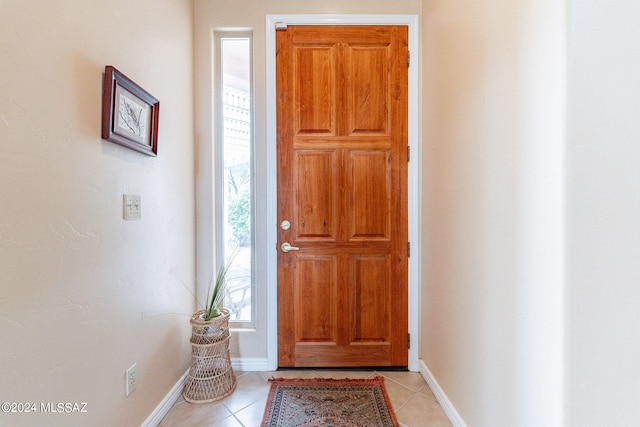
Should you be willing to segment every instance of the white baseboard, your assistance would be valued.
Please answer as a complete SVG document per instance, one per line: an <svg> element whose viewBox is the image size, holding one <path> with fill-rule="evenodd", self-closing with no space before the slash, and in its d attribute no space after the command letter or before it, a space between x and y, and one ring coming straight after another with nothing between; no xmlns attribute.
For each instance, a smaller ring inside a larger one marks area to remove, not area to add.
<svg viewBox="0 0 640 427"><path fill-rule="evenodd" d="M268 364L266 358L232 358L232 368L235 370L248 372L255 371L268 371Z"/></svg>
<svg viewBox="0 0 640 427"><path fill-rule="evenodd" d="M442 389L422 359L419 362L421 374L425 380L453 426L454 427L467 427L466 424L458 413L455 408Z"/></svg>
<svg viewBox="0 0 640 427"><path fill-rule="evenodd" d="M181 395L189 372L189 370L187 370L165 397L144 422L141 427L157 427Z"/></svg>

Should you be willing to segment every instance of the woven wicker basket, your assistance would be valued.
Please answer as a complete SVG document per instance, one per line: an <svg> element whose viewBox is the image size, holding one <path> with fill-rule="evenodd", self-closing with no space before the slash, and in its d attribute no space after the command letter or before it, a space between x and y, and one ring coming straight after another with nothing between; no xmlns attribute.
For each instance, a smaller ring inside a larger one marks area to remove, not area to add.
<svg viewBox="0 0 640 427"><path fill-rule="evenodd" d="M222 315L207 321L202 320L203 311L196 312L191 318L192 334L191 340L192 352L192 361L188 377L184 388L183 395L186 401L194 403L204 403L216 401L230 395L236 388L236 379L231 364L229 352L229 332L228 323L230 315L228 310L222 309Z"/></svg>

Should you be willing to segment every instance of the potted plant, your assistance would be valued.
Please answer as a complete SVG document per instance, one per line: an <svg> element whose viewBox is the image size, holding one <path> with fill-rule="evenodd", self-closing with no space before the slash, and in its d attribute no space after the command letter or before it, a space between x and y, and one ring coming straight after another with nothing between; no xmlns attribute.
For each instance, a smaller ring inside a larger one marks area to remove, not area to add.
<svg viewBox="0 0 640 427"><path fill-rule="evenodd" d="M221 315L221 310L224 299L227 283L226 277L228 272L235 257L236 251L234 250L222 268L218 272L216 279L213 285L210 283L207 294L206 305L203 315L203 320L207 321L212 319Z"/></svg>
<svg viewBox="0 0 640 427"><path fill-rule="evenodd" d="M232 370L229 352L229 341L230 337L228 323L230 315L229 311L223 308L224 297L227 285L227 275L236 254L235 250L217 273L215 281L211 280L209 286L204 310L200 310L192 315L190 321L192 328L191 344L192 348L192 363L183 393L185 400L194 403L202 403L215 401L227 396L234 391L236 384L236 379Z"/></svg>
<svg viewBox="0 0 640 427"><path fill-rule="evenodd" d="M228 326L225 331L224 325L228 325L230 315L229 311L223 308L224 298L226 294L227 286L227 275L229 271L237 253L237 248L231 252L223 266L219 269L214 282L213 277L210 281L205 302L205 308L196 312L192 315L191 322L192 326L197 326L199 330L193 332L198 332L200 338L198 342L206 343L215 342L225 337L225 333L228 334ZM195 340L192 335L192 342Z"/></svg>

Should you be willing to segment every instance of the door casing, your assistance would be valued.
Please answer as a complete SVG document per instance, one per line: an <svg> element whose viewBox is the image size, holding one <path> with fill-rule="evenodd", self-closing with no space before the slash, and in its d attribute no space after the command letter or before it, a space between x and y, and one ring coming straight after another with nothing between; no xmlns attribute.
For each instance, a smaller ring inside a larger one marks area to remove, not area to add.
<svg viewBox="0 0 640 427"><path fill-rule="evenodd" d="M409 259L408 286L408 327L411 338L411 345L408 356L408 370L419 371L420 270L419 261L421 257L421 199L420 195L421 179L421 146L419 138L419 98L418 91L419 53L418 38L419 32L417 15L266 15L266 23L267 137L267 185L268 199L267 222L267 248L274 248L267 256L267 344L267 369L274 370L278 367L277 303L277 219L276 140L276 99L275 32L277 26L288 25L407 25L409 33L409 49L411 56L411 66L409 67L408 136L411 153L411 160L408 165L408 226L411 245L411 255Z"/></svg>

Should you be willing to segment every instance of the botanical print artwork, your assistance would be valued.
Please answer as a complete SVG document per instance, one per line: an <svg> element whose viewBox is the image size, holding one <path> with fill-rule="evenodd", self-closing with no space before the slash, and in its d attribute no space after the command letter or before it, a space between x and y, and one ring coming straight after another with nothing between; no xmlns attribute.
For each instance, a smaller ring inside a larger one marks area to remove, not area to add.
<svg viewBox="0 0 640 427"><path fill-rule="evenodd" d="M118 127L123 130L131 133L144 140L146 132L147 119L146 108L123 94L120 94L119 101L118 116Z"/></svg>
<svg viewBox="0 0 640 427"><path fill-rule="evenodd" d="M103 83L102 118L102 138L150 156L157 156L157 142L159 110L159 101L112 66L106 65Z"/></svg>

